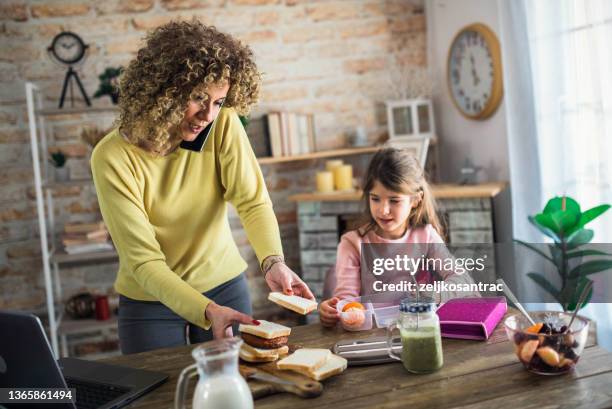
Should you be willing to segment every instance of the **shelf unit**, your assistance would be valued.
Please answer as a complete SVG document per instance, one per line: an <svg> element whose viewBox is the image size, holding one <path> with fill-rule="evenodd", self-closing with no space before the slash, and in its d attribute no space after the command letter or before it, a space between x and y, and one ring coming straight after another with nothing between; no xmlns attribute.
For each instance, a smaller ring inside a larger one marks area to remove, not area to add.
<svg viewBox="0 0 612 409"><path fill-rule="evenodd" d="M53 191L61 187L91 185L91 180L75 180L63 183L54 182L50 180L49 166L46 158L48 150L48 138L46 132L45 117L63 115L112 113L117 111L116 107L49 109L43 109L43 100L41 91L36 84L27 81L25 85L35 189L37 211L43 267L46 301L49 325L49 332L52 348L56 357L68 355L67 335L88 332L100 329L116 327L116 317L106 321L86 320L73 320L64 316L63 307L59 304L62 297L62 290L60 274L60 267L65 265L88 264L99 262L116 262L118 258L115 251L96 252L76 254L66 254L54 240L55 225L54 214Z"/></svg>

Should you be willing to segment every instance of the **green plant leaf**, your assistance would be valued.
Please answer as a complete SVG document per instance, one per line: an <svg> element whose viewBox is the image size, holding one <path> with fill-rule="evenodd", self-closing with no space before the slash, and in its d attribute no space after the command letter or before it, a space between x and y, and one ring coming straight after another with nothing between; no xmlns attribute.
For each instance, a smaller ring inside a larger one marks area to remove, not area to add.
<svg viewBox="0 0 612 409"><path fill-rule="evenodd" d="M565 211L559 211L549 214L556 227L555 231L557 231L559 235L567 236L568 232L574 230L579 223L581 214L572 209L572 210L569 209Z"/></svg>
<svg viewBox="0 0 612 409"><path fill-rule="evenodd" d="M569 277L571 278L575 278L581 275L588 275L604 271L612 268L612 260L593 260L589 261L577 266L571 270Z"/></svg>
<svg viewBox="0 0 612 409"><path fill-rule="evenodd" d="M582 229L577 232L570 237L567 242L567 250L572 250L584 244L589 243L592 239L594 234L593 230L589 229Z"/></svg>
<svg viewBox="0 0 612 409"><path fill-rule="evenodd" d="M568 236L574 233L578 230L604 213L611 207L609 204L604 204L599 206L594 207L582 213L579 220L578 224L572 229L567 232Z"/></svg>
<svg viewBox="0 0 612 409"><path fill-rule="evenodd" d="M576 308L578 299L583 290L588 283L592 281L588 278L581 276L579 281L569 303L568 303L566 311L574 311ZM585 307L590 301L592 297L593 293L593 288L591 288L584 302L581 307L581 309Z"/></svg>
<svg viewBox="0 0 612 409"><path fill-rule="evenodd" d="M517 239L514 239L513 241L535 252L555 265L556 265L554 260L551 257L535 246L529 243L527 243Z"/></svg>
<svg viewBox="0 0 612 409"><path fill-rule="evenodd" d="M559 237L554 231L547 227L539 223L534 216L528 216L528 220L545 235L551 238L556 242L560 242L560 238Z"/></svg>
<svg viewBox="0 0 612 409"><path fill-rule="evenodd" d="M563 209L563 201L564 197L555 197L549 200L546 205L543 211L544 214L551 214L560 211L571 211L580 214L581 212L580 206L573 198L565 196L565 209Z"/></svg>
<svg viewBox="0 0 612 409"><path fill-rule="evenodd" d="M612 256L612 254L606 253L602 251L596 250L577 250L579 251L569 252L566 254L567 258L585 257L590 256L600 256L598 255L605 256Z"/></svg>
<svg viewBox="0 0 612 409"><path fill-rule="evenodd" d="M557 302L561 303L560 298L560 291L551 283L544 277L542 275L535 272L529 272L527 275L535 282L547 292L553 296Z"/></svg>

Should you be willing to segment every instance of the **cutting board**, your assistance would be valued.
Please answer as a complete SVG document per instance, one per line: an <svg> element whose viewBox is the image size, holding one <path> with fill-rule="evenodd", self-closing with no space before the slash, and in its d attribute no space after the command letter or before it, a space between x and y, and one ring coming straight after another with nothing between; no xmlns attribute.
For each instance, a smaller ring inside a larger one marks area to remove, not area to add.
<svg viewBox="0 0 612 409"><path fill-rule="evenodd" d="M247 362L240 360L241 373L247 380L248 385L255 399L277 393L286 392L294 394L303 398L310 398L318 396L323 392L323 385L319 382L313 380L306 376L290 370L281 370L276 367L276 362L258 363L253 363ZM276 384L254 379L249 379L248 374L249 370L262 371L270 374L290 382L292 384ZM293 352L297 347L290 345L290 352Z"/></svg>

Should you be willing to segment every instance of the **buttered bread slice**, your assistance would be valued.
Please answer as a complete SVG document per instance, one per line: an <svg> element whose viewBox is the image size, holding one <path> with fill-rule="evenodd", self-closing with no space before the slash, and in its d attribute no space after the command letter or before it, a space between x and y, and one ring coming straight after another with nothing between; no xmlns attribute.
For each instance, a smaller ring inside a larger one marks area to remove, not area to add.
<svg viewBox="0 0 612 409"><path fill-rule="evenodd" d="M269 321L263 320L259 320L260 324L259 325L255 325L239 324L239 332L250 334L266 339L271 339L281 337L289 336L291 332L291 328L275 323Z"/></svg>
<svg viewBox="0 0 612 409"><path fill-rule="evenodd" d="M286 345L279 348L269 349L257 348L250 345L244 342L240 348L244 350L256 357L267 357L276 355L277 357L280 356L287 355L290 349Z"/></svg>
<svg viewBox="0 0 612 409"><path fill-rule="evenodd" d="M303 348L297 350L292 354L278 361L276 366L280 369L288 369L298 371L313 372L324 365L332 354L330 350L326 349L308 348Z"/></svg>
<svg viewBox="0 0 612 409"><path fill-rule="evenodd" d="M282 293L278 292L273 292L269 294L268 299L269 300L283 307L291 310L298 313L305 315L312 311L317 309L317 302L312 300L297 296L293 295L286 295Z"/></svg>

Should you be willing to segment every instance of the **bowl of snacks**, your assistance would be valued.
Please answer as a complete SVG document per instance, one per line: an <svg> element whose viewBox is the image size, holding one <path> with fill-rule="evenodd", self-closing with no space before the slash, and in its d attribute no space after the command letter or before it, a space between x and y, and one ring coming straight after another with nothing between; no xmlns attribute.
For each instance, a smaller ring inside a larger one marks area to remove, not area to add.
<svg viewBox="0 0 612 409"><path fill-rule="evenodd" d="M569 372L575 367L586 344L588 333L589 321L582 317L576 316L570 327L571 314L560 312L553 312L538 311L528 313L536 323L532 325L524 316L519 314L508 317L503 323L509 340L513 343L516 355L528 371L541 375L559 375Z"/></svg>
<svg viewBox="0 0 612 409"><path fill-rule="evenodd" d="M361 303L359 299L355 300L347 299L338 302L337 307L339 314L341 325L345 330L354 331L368 330L372 328L372 309L370 303Z"/></svg>

